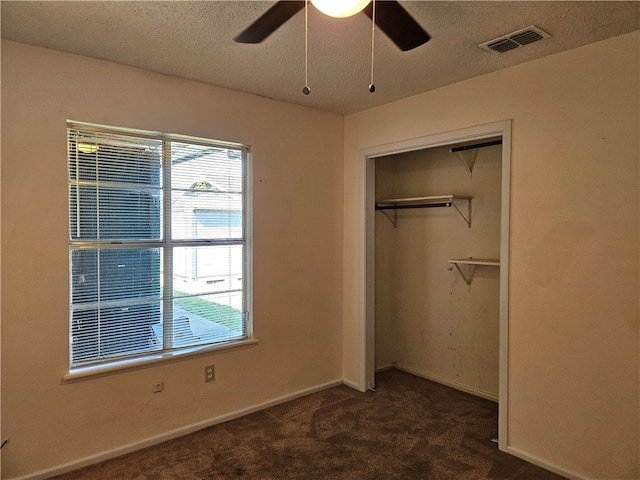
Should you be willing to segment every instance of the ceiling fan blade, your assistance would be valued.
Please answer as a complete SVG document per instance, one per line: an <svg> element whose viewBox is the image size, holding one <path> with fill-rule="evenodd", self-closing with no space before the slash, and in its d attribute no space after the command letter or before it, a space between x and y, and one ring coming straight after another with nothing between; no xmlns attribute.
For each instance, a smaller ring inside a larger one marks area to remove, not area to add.
<svg viewBox="0 0 640 480"><path fill-rule="evenodd" d="M296 0L294 1L279 1L242 32L233 39L240 43L260 43L305 6L305 0Z"/></svg>
<svg viewBox="0 0 640 480"><path fill-rule="evenodd" d="M377 26L403 51L407 51L417 47L429 41L431 37L396 0L375 1L375 21ZM373 3L371 3L363 10L371 19L373 16Z"/></svg>

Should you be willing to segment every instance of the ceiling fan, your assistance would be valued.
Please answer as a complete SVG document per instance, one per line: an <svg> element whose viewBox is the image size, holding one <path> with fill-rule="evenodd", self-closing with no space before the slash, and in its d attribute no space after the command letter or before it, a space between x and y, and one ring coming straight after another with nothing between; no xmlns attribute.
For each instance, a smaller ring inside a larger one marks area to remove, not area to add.
<svg viewBox="0 0 640 480"><path fill-rule="evenodd" d="M403 51L411 50L427 42L431 37L396 0L375 1L375 19L374 14L373 2L359 1L363 6L343 15L328 14L332 16L342 17L351 15L361 11L374 20L377 27L381 30ZM253 23L233 39L237 42L242 43L260 43L306 6L306 0L280 0ZM313 4L322 11L326 11L321 8L318 0L312 0Z"/></svg>

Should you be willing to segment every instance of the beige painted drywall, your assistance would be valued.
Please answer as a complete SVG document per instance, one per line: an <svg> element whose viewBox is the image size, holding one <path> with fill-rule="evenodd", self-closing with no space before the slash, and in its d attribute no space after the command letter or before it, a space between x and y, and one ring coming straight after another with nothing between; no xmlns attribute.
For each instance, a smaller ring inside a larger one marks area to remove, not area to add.
<svg viewBox="0 0 640 480"><path fill-rule="evenodd" d="M361 149L512 118L511 199L510 219L508 449L513 452L578 477L605 479L637 479L639 475L639 337L638 333L639 249L639 72L640 32L636 32L503 70L346 117L345 122L344 211L344 380L361 384L364 370L360 353L363 342L361 291L362 234L360 212L363 185L359 157Z"/></svg>
<svg viewBox="0 0 640 480"><path fill-rule="evenodd" d="M2 438L11 438L2 451L3 478L15 478L104 454L184 428L342 379L342 216L343 117L123 66L4 41L2 45ZM260 345L252 348L196 358L69 384L60 384L68 364L68 245L66 141L66 119L241 142L253 146L253 215L254 329ZM204 384L203 367L212 363L216 366L216 383ZM153 394L150 383L163 380L164 392Z"/></svg>
<svg viewBox="0 0 640 480"><path fill-rule="evenodd" d="M391 365L487 398L498 400L499 308L499 267L492 266L460 267L468 276L471 272L471 285L467 285L457 269L448 263L449 259L472 257L499 260L502 168L500 145L463 152L468 161L475 160L473 175L469 174L459 153L451 153L449 145L376 158L375 188L377 200L396 198L451 194L472 196L471 228L454 208L437 208L398 210L396 226L379 210L375 217L375 282L375 368L380 369ZM458 201L456 206L467 216L467 203Z"/></svg>

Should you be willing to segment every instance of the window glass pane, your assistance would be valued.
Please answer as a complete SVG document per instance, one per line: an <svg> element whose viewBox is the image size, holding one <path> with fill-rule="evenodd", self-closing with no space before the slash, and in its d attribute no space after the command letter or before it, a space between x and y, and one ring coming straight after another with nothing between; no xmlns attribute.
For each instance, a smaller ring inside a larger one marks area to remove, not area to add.
<svg viewBox="0 0 640 480"><path fill-rule="evenodd" d="M99 202L97 214L98 218L98 238L105 240L115 240L128 239L151 240L160 238L161 230L161 213L160 204L161 192L157 190L129 190L106 187L100 187L99 192Z"/></svg>
<svg viewBox="0 0 640 480"><path fill-rule="evenodd" d="M241 153L237 150L216 148L178 143L173 143L172 148L172 219L174 239L241 239L243 235L243 161Z"/></svg>
<svg viewBox="0 0 640 480"><path fill-rule="evenodd" d="M191 343L208 343L223 342L246 338L246 332L242 310L242 292L229 292L214 294L185 296L185 292L175 291L174 304L174 323L177 333L176 340L179 347L182 340L181 336L188 336Z"/></svg>
<svg viewBox="0 0 640 480"><path fill-rule="evenodd" d="M246 337L246 328L243 314L245 310L243 290L243 261L244 247L240 245L174 248L174 299L173 306L174 318L181 324L187 324L194 337L192 341L201 343L225 341Z"/></svg>
<svg viewBox="0 0 640 480"><path fill-rule="evenodd" d="M85 182L118 183L142 186L153 186L157 187L161 185L162 140L142 138L131 136L69 129L69 151L70 155L69 176L71 181Z"/></svg>
<svg viewBox="0 0 640 480"><path fill-rule="evenodd" d="M126 239L149 240L159 240L161 236L161 190L129 190L107 187L78 185L70 185L70 236L72 240L122 240Z"/></svg>
<svg viewBox="0 0 640 480"><path fill-rule="evenodd" d="M72 272L71 285L71 293L72 305L76 305L90 303L96 303L98 300L98 250L91 249L85 250L73 250L71 253L71 268Z"/></svg>
<svg viewBox="0 0 640 480"><path fill-rule="evenodd" d="M72 251L72 304L83 304L99 302L109 302L126 300L133 301L152 298L157 299L161 298L161 250L157 248L153 249L142 248L138 249L126 249L80 249Z"/></svg>
<svg viewBox="0 0 640 480"><path fill-rule="evenodd" d="M160 249L114 249L108 250L102 249L100 253L100 294L102 302L127 299L128 300L144 298L159 298L161 294L161 268Z"/></svg>
<svg viewBox="0 0 640 480"><path fill-rule="evenodd" d="M72 267L72 277L71 294L72 300L71 323L71 363L99 361L109 357L125 356L158 350L163 346L154 341L152 326L161 322L161 249L80 249L71 251Z"/></svg>
<svg viewBox="0 0 640 480"><path fill-rule="evenodd" d="M172 162L172 188L179 189L212 190L227 193L238 193L242 191L243 160L240 150L230 149L176 142L172 142L171 156ZM193 185L200 182L205 182L198 185Z"/></svg>
<svg viewBox="0 0 640 480"><path fill-rule="evenodd" d="M162 234L161 228L162 142L158 140L70 129L69 134L69 160L70 238L80 240L120 240L124 239L159 240Z"/></svg>
<svg viewBox="0 0 640 480"><path fill-rule="evenodd" d="M242 289L243 285L243 245L223 245L222 246L188 247L174 248L173 259L174 289L180 290L190 293L196 293L215 292Z"/></svg>
<svg viewBox="0 0 640 480"><path fill-rule="evenodd" d="M70 184L69 189L70 211L70 237L73 240L90 239L97 239L97 187L93 185L89 186L85 185Z"/></svg>
<svg viewBox="0 0 640 480"><path fill-rule="evenodd" d="M97 153L98 176L96 180L102 183L116 183L140 186L161 186L162 142L155 140L142 139L124 137L126 142L130 142L132 146L114 146L105 144L106 140L100 145L100 149Z"/></svg>
<svg viewBox="0 0 640 480"><path fill-rule="evenodd" d="M127 305L72 310L71 341L71 360L72 364L90 363L114 357L122 357L155 351L161 349L161 343L157 342L153 332L153 326L161 321L161 301L138 303Z"/></svg>

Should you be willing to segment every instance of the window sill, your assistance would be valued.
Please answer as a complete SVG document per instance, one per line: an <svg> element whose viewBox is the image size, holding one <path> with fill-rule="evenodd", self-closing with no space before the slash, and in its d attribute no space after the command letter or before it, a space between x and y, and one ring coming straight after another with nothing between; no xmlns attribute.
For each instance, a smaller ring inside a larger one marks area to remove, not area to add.
<svg viewBox="0 0 640 480"><path fill-rule="evenodd" d="M68 383L105 376L148 367L163 363L173 362L188 359L198 356L215 354L252 347L258 344L258 339L249 339L224 345L206 346L197 346L159 354L145 356L134 359L120 361L102 365L94 365L75 369L62 377L62 383Z"/></svg>

